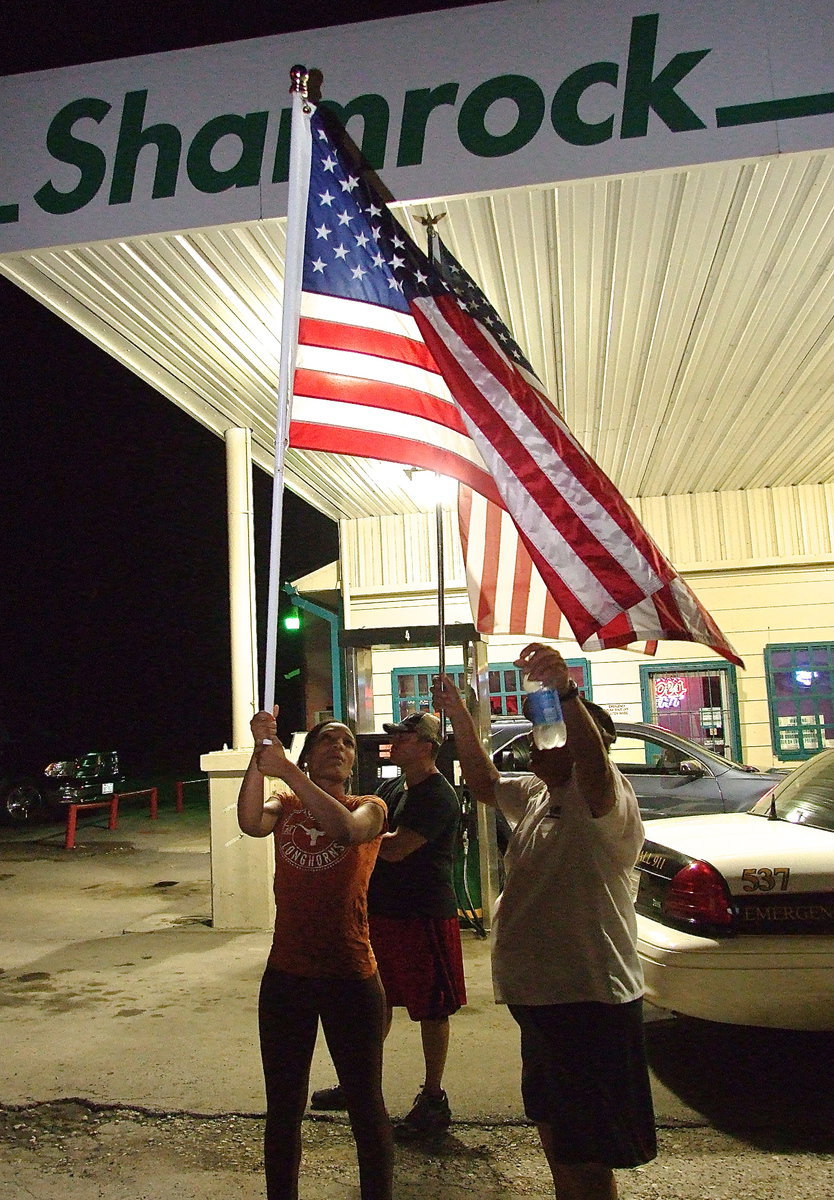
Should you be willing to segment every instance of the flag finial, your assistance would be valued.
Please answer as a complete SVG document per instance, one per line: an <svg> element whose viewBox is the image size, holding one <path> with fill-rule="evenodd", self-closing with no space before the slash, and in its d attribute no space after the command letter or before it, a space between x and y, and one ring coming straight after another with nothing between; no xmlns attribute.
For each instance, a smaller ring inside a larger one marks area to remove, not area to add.
<svg viewBox="0 0 834 1200"><path fill-rule="evenodd" d="M425 216L417 216L418 221L426 228L427 232L428 254L430 259L434 257L434 243L436 235L436 225L446 216L445 212L435 215L428 214Z"/></svg>

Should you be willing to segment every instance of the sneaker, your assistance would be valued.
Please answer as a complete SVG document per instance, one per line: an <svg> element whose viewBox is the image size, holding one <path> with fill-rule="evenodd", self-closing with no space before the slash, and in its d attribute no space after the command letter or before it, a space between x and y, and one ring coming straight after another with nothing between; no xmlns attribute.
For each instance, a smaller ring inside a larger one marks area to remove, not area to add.
<svg viewBox="0 0 834 1200"><path fill-rule="evenodd" d="M403 1119L395 1124L394 1133L403 1139L425 1137L442 1134L449 1128L451 1121L451 1114L447 1096L444 1090L439 1098L430 1096L421 1088L410 1110Z"/></svg>
<svg viewBox="0 0 834 1200"><path fill-rule="evenodd" d="M320 1089L313 1092L310 1099L310 1108L319 1111L345 1111L347 1106L342 1086L338 1084L331 1087Z"/></svg>

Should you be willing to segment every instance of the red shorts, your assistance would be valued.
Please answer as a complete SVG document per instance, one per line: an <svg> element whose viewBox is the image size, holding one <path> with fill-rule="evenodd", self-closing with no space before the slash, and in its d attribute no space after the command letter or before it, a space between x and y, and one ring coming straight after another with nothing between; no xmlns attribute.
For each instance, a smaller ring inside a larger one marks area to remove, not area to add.
<svg viewBox="0 0 834 1200"><path fill-rule="evenodd" d="M399 919L370 915L370 938L389 1007L405 1007L412 1021L439 1020L456 1012L466 1001L466 994L458 917L440 919L421 917Z"/></svg>

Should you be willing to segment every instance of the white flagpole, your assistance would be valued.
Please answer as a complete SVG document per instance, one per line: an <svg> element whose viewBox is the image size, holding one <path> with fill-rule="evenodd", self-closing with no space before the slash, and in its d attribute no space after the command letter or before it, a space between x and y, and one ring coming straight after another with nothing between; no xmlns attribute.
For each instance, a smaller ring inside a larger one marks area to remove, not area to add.
<svg viewBox="0 0 834 1200"><path fill-rule="evenodd" d="M263 694L263 709L271 712L274 704L277 654L277 629L280 592L280 576L285 455L289 432L297 350L307 206L309 189L311 154L310 116L314 108L307 100L307 72L304 66L294 66L291 71L292 112L289 169L289 180L280 364L278 387L267 612L267 631Z"/></svg>

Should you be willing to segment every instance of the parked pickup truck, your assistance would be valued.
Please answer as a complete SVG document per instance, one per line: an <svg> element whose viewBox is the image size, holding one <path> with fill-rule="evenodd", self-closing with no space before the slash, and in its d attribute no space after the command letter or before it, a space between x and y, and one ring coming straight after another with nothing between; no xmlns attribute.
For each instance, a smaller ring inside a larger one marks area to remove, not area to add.
<svg viewBox="0 0 834 1200"><path fill-rule="evenodd" d="M123 780L116 751L91 752L74 759L56 761L46 764L33 748L24 751L20 743L8 742L0 752L0 818L4 823L18 826L61 815L64 804L94 802L117 791Z"/></svg>

